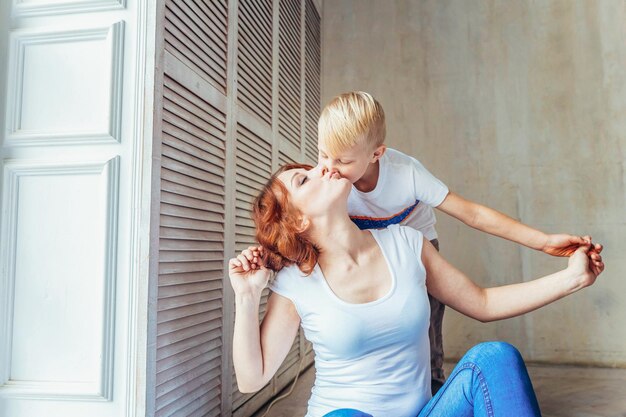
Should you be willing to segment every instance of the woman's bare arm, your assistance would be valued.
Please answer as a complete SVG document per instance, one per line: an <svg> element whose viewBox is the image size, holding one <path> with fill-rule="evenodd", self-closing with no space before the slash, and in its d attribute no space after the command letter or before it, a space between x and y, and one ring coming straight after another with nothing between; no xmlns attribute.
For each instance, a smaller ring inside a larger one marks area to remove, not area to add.
<svg viewBox="0 0 626 417"><path fill-rule="evenodd" d="M535 310L592 284L604 268L601 255L592 260L587 255L590 245L579 248L571 257L567 268L550 275L529 282L490 288L482 288L474 283L463 273L447 262L436 250L428 240L424 239L422 257L427 273L427 286L430 294L445 304L466 315L483 322L493 321L517 316Z"/></svg>
<svg viewBox="0 0 626 417"><path fill-rule="evenodd" d="M270 271L258 265L258 248L251 247L229 262L229 274L235 294L235 320L233 344L233 361L239 389L242 393L256 392L269 382L289 352L299 328L300 318L291 300L275 293L269 296L265 317L259 326L259 308L262 292L268 282Z"/></svg>

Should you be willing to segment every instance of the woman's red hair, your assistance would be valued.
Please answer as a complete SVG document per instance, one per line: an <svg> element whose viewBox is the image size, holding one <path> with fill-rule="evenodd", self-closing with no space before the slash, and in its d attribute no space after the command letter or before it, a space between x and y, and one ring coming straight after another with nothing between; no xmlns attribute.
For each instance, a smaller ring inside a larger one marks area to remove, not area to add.
<svg viewBox="0 0 626 417"><path fill-rule="evenodd" d="M302 169L311 170L312 166L304 164L288 164L283 166L270 178L254 201L252 214L256 227L256 239L264 249L262 259L264 266L274 271L280 271L283 267L295 264L304 273L308 275L312 272L317 262L320 250L305 236L305 232L302 228L302 219L300 214L289 202L289 192L286 187L278 177L283 172L294 169Z"/></svg>

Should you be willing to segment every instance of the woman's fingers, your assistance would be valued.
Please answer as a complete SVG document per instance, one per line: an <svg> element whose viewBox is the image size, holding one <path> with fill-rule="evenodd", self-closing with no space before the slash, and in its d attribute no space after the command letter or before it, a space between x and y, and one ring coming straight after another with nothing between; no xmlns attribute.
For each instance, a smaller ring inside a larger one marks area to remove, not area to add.
<svg viewBox="0 0 626 417"><path fill-rule="evenodd" d="M598 262L600 263L594 263L591 267L592 270L596 277L603 272L605 266L603 262Z"/></svg>
<svg viewBox="0 0 626 417"><path fill-rule="evenodd" d="M590 259L595 260L593 261L601 260L602 258L600 254L594 251L591 251L589 255Z"/></svg>
<svg viewBox="0 0 626 417"><path fill-rule="evenodd" d="M597 244L594 244L593 250L598 253L601 253L603 249L603 246L601 244L595 243Z"/></svg>
<svg viewBox="0 0 626 417"><path fill-rule="evenodd" d="M597 251L596 253L595 250L589 254L590 261L589 263L589 267L594 275L597 277L600 273L602 273L604 269L604 265L602 257Z"/></svg>
<svg viewBox="0 0 626 417"><path fill-rule="evenodd" d="M236 257L229 260L229 268L236 272L237 268L241 270L237 272L248 272L248 271L261 269L261 247L251 246L249 248L244 250L238 255Z"/></svg>
<svg viewBox="0 0 626 417"><path fill-rule="evenodd" d="M262 252L262 247L258 246L250 246L250 247L242 252L254 266L257 270L260 266L260 259Z"/></svg>
<svg viewBox="0 0 626 417"><path fill-rule="evenodd" d="M242 253L237 256L238 261L239 260L244 271L249 271L251 268L250 263L245 255Z"/></svg>
<svg viewBox="0 0 626 417"><path fill-rule="evenodd" d="M229 269L234 270L241 266L241 265L240 261L236 258L231 258L229 261Z"/></svg>

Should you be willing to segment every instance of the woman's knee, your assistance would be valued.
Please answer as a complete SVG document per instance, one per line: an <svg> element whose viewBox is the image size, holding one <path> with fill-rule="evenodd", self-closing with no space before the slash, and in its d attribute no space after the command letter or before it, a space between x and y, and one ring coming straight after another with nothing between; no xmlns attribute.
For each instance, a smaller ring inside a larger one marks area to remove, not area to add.
<svg viewBox="0 0 626 417"><path fill-rule="evenodd" d="M467 360L485 362L490 365L495 365L499 364L508 366L512 366L516 365L525 367L523 359L520 353L516 347L506 342L498 341L480 343L473 347L467 352L466 356Z"/></svg>

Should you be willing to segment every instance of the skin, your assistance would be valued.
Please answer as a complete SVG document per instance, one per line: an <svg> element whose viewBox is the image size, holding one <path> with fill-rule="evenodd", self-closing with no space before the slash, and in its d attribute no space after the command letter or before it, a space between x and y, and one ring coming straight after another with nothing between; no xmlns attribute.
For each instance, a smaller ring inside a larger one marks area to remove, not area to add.
<svg viewBox="0 0 626 417"><path fill-rule="evenodd" d="M593 242L591 236L576 236L568 234L548 234L523 224L502 213L480 204L468 200L453 192L449 192L441 204L436 208L475 229L509 240L554 256L566 257L571 255L579 246ZM370 147L364 144L358 144L336 155L331 155L324 143L320 141L318 145L318 168L337 173L351 182L359 191L369 192L374 190L378 181L379 169L379 161L386 149L385 145L375 146ZM593 244L590 255L593 259L602 251L602 244Z"/></svg>
<svg viewBox="0 0 626 417"><path fill-rule="evenodd" d="M289 191L289 202L300 212L303 231L321 250L318 264L328 284L338 297L349 303L364 303L376 300L388 292L391 284L391 278L380 249L370 232L359 230L349 218L347 211L347 198L351 188L351 181L319 168L308 171L298 169L287 171L279 176ZM300 319L292 301L274 292L269 298L265 318L259 327L258 316L262 290L266 287L271 273L260 263L261 247L251 247L229 261L229 276L235 294L236 306L233 351L233 359L240 392L256 392L269 382L288 353L300 325ZM604 268L600 254L595 260L589 257L590 244L579 247L569 259L567 268L534 281L494 288L481 288L445 260L428 241L424 240L421 258L426 270L428 291L449 306L468 316L484 322L512 317L534 310L592 284Z"/></svg>

